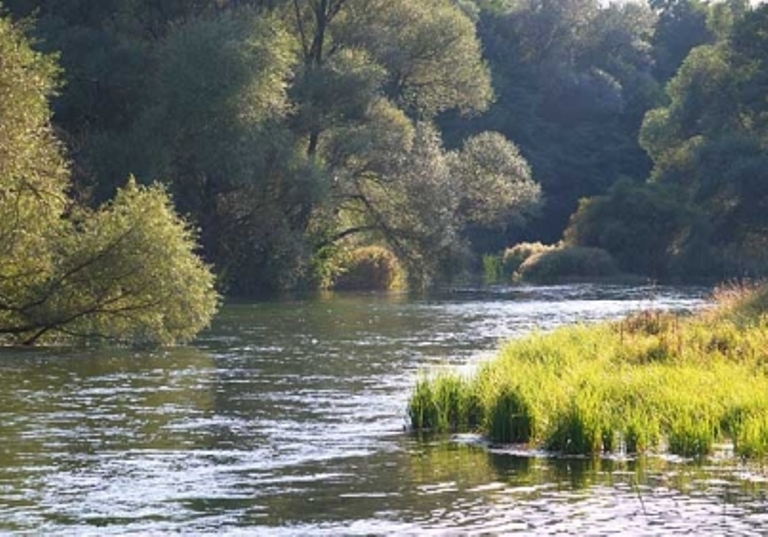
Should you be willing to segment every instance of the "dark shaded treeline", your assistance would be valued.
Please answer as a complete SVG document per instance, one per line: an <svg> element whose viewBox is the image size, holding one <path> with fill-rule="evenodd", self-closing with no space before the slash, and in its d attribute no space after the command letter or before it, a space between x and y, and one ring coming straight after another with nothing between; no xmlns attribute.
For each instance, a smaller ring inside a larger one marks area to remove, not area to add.
<svg viewBox="0 0 768 537"><path fill-rule="evenodd" d="M201 227L202 248L229 294L250 295L286 288L328 284L346 253L366 243L386 244L404 263L413 287L455 279L479 253L498 250L518 240L568 241L608 249L626 270L664 277L695 263L704 277L760 268L756 259L744 257L762 238L760 196L745 195L759 187L765 132L755 94L762 76L758 42L764 8L752 10L743 2L659 1L603 6L592 0L447 1L363 0L184 1L178 0L44 1L5 0L4 6L17 21L31 16L38 49L59 52L66 84L53 103L55 124L71 159L77 198L92 205L110 199L131 172L142 182L166 181L178 209ZM726 118L733 129L718 129Z"/></svg>

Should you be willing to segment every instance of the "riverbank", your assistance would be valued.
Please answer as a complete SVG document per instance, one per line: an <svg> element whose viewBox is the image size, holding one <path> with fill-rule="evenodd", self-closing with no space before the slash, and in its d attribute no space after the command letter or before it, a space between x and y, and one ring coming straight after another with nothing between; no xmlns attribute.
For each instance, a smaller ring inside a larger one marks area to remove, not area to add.
<svg viewBox="0 0 768 537"><path fill-rule="evenodd" d="M501 349L498 356L469 377L450 372L419 379L411 396L408 411L412 427L416 430L479 432L495 443L521 443L569 454L591 454L621 451L631 452L664 451L685 456L709 455L717 443L732 442L737 456L763 459L768 451L768 286L752 288L729 288L716 292L712 306L694 317L649 311L615 322L589 326L572 326L510 342Z"/></svg>

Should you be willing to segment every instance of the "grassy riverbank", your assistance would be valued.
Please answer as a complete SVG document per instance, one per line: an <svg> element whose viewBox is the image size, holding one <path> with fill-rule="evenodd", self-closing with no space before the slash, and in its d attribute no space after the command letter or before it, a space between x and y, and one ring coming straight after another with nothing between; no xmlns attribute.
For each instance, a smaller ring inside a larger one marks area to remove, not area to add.
<svg viewBox="0 0 768 537"><path fill-rule="evenodd" d="M738 456L762 459L768 452L768 286L750 289L730 289L717 292L713 306L696 316L682 317L660 312L645 312L618 322L589 326L571 326L545 334L536 334L506 344L495 359L482 366L471 378L448 372L418 381L409 403L409 416L414 430L480 432L497 443L522 443L570 454L587 454L624 449L629 452L664 450L684 456L707 455L718 442L731 441Z"/></svg>

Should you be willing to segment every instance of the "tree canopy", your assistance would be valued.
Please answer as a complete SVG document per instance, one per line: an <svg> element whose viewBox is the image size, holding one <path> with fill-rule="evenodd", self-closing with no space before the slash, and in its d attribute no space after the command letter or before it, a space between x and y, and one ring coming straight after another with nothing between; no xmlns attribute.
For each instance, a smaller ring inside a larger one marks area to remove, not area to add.
<svg viewBox="0 0 768 537"><path fill-rule="evenodd" d="M733 2L728 24L719 28L724 32L717 43L701 45L691 50L665 90L669 103L646 113L639 140L654 162L649 185L634 199L642 199L661 187L667 192L665 206L671 215L657 219L666 223L666 232L647 233L641 229L640 220L623 215L626 232L623 240L636 242L639 237L654 237L658 262L667 267L662 271L710 276L755 276L766 272L768 227L768 128L764 90L768 75L766 28L768 23L768 7L761 6L749 11L740 2ZM601 204L611 206L620 201L613 195L584 206L570 231L577 242L606 246L605 241L583 231L608 222L605 218L595 217L594 208Z"/></svg>
<svg viewBox="0 0 768 537"><path fill-rule="evenodd" d="M481 114L492 100L490 76L472 20L449 0L405 1L320 0L201 4L197 10L162 9L167 17L132 2L111 22L94 12L90 18L73 17L65 5L41 4L38 32L61 49L63 62L77 76L73 88L58 101L64 127L78 147L76 172L80 191L94 203L112 198L117 186L113 178L134 174L140 183L161 177L181 210L200 226L204 254L216 267L229 293L250 294L311 283L320 262L335 251L367 242L383 242L411 263L413 283L439 280L442 251L468 252L468 226L521 225L539 200L523 156L499 135L477 141L470 153L482 161L482 171L455 168L444 184L417 176L408 166L434 149L441 159L454 161L443 148L442 137L430 124L438 114L451 110L461 114ZM434 208L443 218L440 230L431 229L411 194L417 190L426 199L443 199L447 206ZM84 52L78 34L90 45L95 38L106 46L99 54ZM507 152L497 158L480 154L484 140ZM92 106L101 101L114 112L105 115ZM114 61L124 69L124 80L108 66ZM141 12L155 22L150 24L136 14ZM445 231L439 242L430 236Z"/></svg>
<svg viewBox="0 0 768 537"><path fill-rule="evenodd" d="M48 101L56 88L57 69L54 58L32 50L21 30L5 18L0 18L0 340L10 344L33 344L44 340L89 341L104 339L128 343L166 344L188 340L207 325L218 303L211 272L194 254L195 238L189 226L175 215L165 192L160 187L140 188L131 181L110 203L94 211L78 205L66 195L69 186L67 164L51 127Z"/></svg>
<svg viewBox="0 0 768 537"><path fill-rule="evenodd" d="M389 248L408 271L412 287L445 283L476 264L480 256L522 240L557 242L573 217L581 230L598 230L600 218L618 218L630 237L628 219L601 204L624 206L631 193L671 218L663 199L668 193L678 212L665 252L693 251L703 244L713 251L756 243L762 232L759 203L742 193L759 188L763 129L761 10L742 0L715 2L692 0L606 3L595 0L261 0L145 1L5 0L12 17L22 20L53 81L57 69L49 54L56 54L66 83L54 97L49 88L58 143L49 132L38 157L33 143L7 161L26 159L59 169L60 201L52 213L58 225L87 206L96 214L116 202L125 177L134 175L141 195L168 196L199 234L201 256L214 267L225 293L247 295L328 284L346 252L372 245ZM570 239L600 236L573 230L565 232ZM162 180L166 194L143 187ZM644 191L649 176L662 187ZM21 96L22 83L8 84ZM40 229L56 229L40 218Z"/></svg>

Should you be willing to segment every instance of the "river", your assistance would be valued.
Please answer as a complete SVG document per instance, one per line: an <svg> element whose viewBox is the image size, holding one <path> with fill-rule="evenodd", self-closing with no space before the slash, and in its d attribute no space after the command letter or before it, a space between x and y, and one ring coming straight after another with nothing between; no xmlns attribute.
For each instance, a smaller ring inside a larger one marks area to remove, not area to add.
<svg viewBox="0 0 768 537"><path fill-rule="evenodd" d="M418 438L405 430L406 399L420 371L449 366L471 369L505 339L574 322L591 322L649 308L691 310L701 307L706 290L691 288L574 285L553 287L522 287L460 292L443 297L416 300L402 295L330 295L312 299L226 305L211 328L191 346L152 352L116 349L2 351L0 360L0 533L59 535L194 534L261 535L479 534L672 535L677 533L759 535L768 529L766 472L725 457L695 462L672 457L557 458L543 453L486 447L478 437Z"/></svg>

